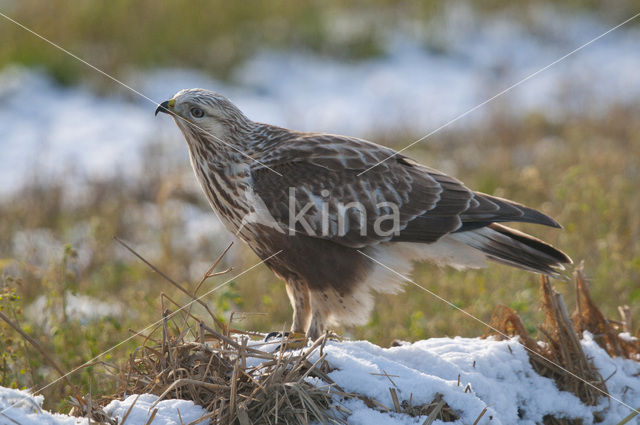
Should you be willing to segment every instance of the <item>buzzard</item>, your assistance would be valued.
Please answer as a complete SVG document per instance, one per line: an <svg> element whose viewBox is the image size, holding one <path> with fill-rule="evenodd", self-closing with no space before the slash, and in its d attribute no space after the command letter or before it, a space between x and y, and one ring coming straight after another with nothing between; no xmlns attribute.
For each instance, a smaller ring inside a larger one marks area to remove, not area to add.
<svg viewBox="0 0 640 425"><path fill-rule="evenodd" d="M503 222L526 222L559 227L558 223L545 214L512 201L473 191L456 179L419 163L386 147L358 138L330 134L301 132L252 121L224 96L204 89L186 89L159 105L156 111L171 114L187 142L192 166L210 204L225 226L247 243L272 271L284 281L293 309L292 332L316 339L331 325L351 325L365 323L373 306L372 292L395 293L401 290L402 282L385 265L401 274L410 273L413 262L426 260L459 269L483 267L490 260L538 273L554 276L571 260L567 255L539 239L505 226Z"/></svg>

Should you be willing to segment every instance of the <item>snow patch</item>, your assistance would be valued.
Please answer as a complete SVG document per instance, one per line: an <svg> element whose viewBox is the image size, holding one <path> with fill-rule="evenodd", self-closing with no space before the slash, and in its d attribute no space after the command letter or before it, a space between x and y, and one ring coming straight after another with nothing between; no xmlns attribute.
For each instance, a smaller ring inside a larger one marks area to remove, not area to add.
<svg viewBox="0 0 640 425"><path fill-rule="evenodd" d="M67 292L64 298L65 305L64 307L67 318L85 323L105 317L120 317L125 311L124 306L119 303L102 301L96 298L81 294L75 294ZM39 295L25 310L26 316L32 321L41 325L47 325L49 318L53 315L59 315L61 308L57 305L60 298L57 296L55 304L50 304L46 295Z"/></svg>
<svg viewBox="0 0 640 425"><path fill-rule="evenodd" d="M380 133L426 134L467 111L607 30L610 26L588 15L567 15L543 8L533 19L533 28L526 28L508 16L480 17L458 10L429 25L419 22L414 23L415 31L397 29L385 35L383 56L358 62L347 63L301 51L261 50L236 70L230 83L221 82L195 70L171 69L132 73L124 81L157 102L165 100L184 87L204 87L226 94L252 119L307 131L321 131L373 138ZM0 73L0 194L15 191L27 180L69 177L71 186L79 185L85 177L134 176L141 170L142 150L145 146L168 142L166 155L187 163L187 151L177 128L168 117L153 118L154 103L131 95L101 97L82 87L60 87L41 72L10 66ZM640 95L640 51L637 47L640 28L623 27L525 82L486 107L482 107L457 122L455 126L472 126L482 122L496 108L517 116L536 110L558 121L571 112L598 113L615 103L635 103Z"/></svg>
<svg viewBox="0 0 640 425"><path fill-rule="evenodd" d="M586 333L581 344L605 380L611 399L601 398L598 406L585 406L574 394L558 390L553 380L537 375L531 366L526 350L519 344L517 338L501 341L476 338L435 338L391 348L382 348L366 341L328 342L323 350L329 363L335 369L328 375L345 390L373 398L388 407L394 408L388 388L395 388L400 402L411 399L414 405L429 403L438 395L461 417L451 425L473 424L483 409L488 409L478 423L496 425L503 424L536 425L546 414L561 418L581 419L585 425L594 424L593 412L601 412L605 423L618 423L631 412L631 407L640 405L640 364L630 360L609 357L595 342L590 334ZM0 389L0 425L13 424L7 416L25 425L40 424L85 424L87 420L49 413L41 409L43 396L34 396L25 391ZM359 399L335 399L351 412L347 420L352 425L366 424L395 425L422 424L427 417L411 417L405 414L385 413L369 408ZM179 410L183 423L189 423L207 413L203 408L184 400L163 400L157 404L156 425L180 424ZM157 401L157 396L146 394L139 397L127 420L128 424L145 424L151 414L150 406ZM104 409L106 413L121 420L137 396L132 394L122 401L114 400ZM318 360L319 353L315 352L310 358ZM256 359L247 359L251 362L260 362ZM308 378L313 383L318 378Z"/></svg>
<svg viewBox="0 0 640 425"><path fill-rule="evenodd" d="M516 340L504 341L457 337L453 338L435 338L397 347L385 349L364 341L337 343L329 343L325 349L327 360L336 370L330 373L330 377L347 391L356 392L373 398L390 408L394 405L388 388L395 387L400 401L411 399L414 405L431 402L437 394L442 394L444 400L461 417L455 424L473 423L484 408L488 409L479 424L534 424L540 422L543 415L550 414L559 417L582 418L586 424L592 421L590 408L585 407L573 394L557 390L553 381L537 375L531 366L526 351ZM414 419L403 414L376 424L415 423ZM377 413L369 412L365 414L360 412L355 417L368 417ZM403 422L398 421L400 416L406 416ZM363 404L359 410L369 409Z"/></svg>
<svg viewBox="0 0 640 425"><path fill-rule="evenodd" d="M45 398L40 395L33 395L25 390L18 390L0 387L0 425L13 425L17 424L24 425L81 425L90 424L87 418L77 418L60 414L52 413L42 409L42 404Z"/></svg>
<svg viewBox="0 0 640 425"><path fill-rule="evenodd" d="M153 425L176 425L187 424L200 418L208 413L204 408L196 405L191 401L172 399L159 401L153 409L151 409L152 405L158 400L157 396L149 394L132 395L121 401L115 400L105 407L104 411L110 416L117 419L120 422L133 403L133 407L125 423L133 425L147 423L153 411L157 408L157 412L153 421ZM203 420L200 424L209 425L209 420Z"/></svg>

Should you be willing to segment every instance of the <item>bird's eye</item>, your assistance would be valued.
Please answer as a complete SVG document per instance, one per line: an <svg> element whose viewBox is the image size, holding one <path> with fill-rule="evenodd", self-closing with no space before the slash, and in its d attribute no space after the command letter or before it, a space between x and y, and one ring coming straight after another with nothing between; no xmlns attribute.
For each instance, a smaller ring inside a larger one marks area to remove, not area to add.
<svg viewBox="0 0 640 425"><path fill-rule="evenodd" d="M204 113L202 109L198 108L192 108L190 111L192 116L196 118L200 118L204 116Z"/></svg>

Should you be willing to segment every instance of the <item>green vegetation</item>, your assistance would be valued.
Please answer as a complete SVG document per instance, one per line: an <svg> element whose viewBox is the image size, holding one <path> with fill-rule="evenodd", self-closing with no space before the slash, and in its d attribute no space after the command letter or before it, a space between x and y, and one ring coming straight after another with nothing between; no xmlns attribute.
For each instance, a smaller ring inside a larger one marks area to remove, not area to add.
<svg viewBox="0 0 640 425"><path fill-rule="evenodd" d="M225 78L232 67L262 47L298 47L350 58L366 57L377 53L376 34L370 28L348 36L347 40L339 38L332 29L332 16L339 11L351 8L336 2L236 2L199 0L187 2L156 1L148 0L133 3L121 0L106 2L77 2L69 0L59 0L45 3L27 0L14 3L6 12L21 23L55 42L103 70L117 75L133 67L139 68L156 66L200 68ZM38 38L11 23L5 21L0 24L0 39L6 40L0 46L0 64L19 63L30 65L43 65L61 82L74 82L81 76L94 77L93 73L82 64L71 59Z"/></svg>
<svg viewBox="0 0 640 425"><path fill-rule="evenodd" d="M402 24L406 30L406 22L423 22L427 24L439 17L447 2L414 0L404 1L377 0L372 2L316 1L303 2L284 0L269 2L241 2L197 0L186 2L147 0L132 2L123 0L78 2L73 0L55 0L43 2L36 0L0 1L0 11L108 73L118 76L132 69L160 66L198 68L220 78L228 78L233 67L264 47L306 50L347 60L357 60L381 54L383 50L380 42L386 30ZM42 66L60 82L71 83L82 79L103 80L94 71L4 18L0 18L0 67L17 63L29 66ZM510 10L513 17L527 23L534 6L547 3L566 11L596 10L601 19L608 18L617 23L637 12L637 2L630 0L617 2L615 6L602 0L573 0L560 4L550 0L516 3L499 0L468 3L480 13ZM417 35L425 35L421 27Z"/></svg>
<svg viewBox="0 0 640 425"><path fill-rule="evenodd" d="M161 318L161 292L183 305L190 300L113 240L115 235L129 242L142 255L184 286L192 289L226 245L229 237L203 225L196 241L185 242L186 225L178 211L188 207L212 216L186 161L168 161L161 148L162 143L184 143L174 140L155 143L148 151L143 180L132 182L121 179L90 182L81 196L71 200L61 186L34 184L0 207L0 253L2 273L0 308L38 341L65 370L69 370L131 335L130 329L140 330ZM640 194L635 186L640 179L640 124L636 119L638 109L614 109L598 118L570 117L561 123L552 123L535 114L519 121L496 117L483 130L446 132L435 135L410 154L418 159L457 176L472 188L507 197L544 210L565 226L563 231L535 226L520 226L565 250L577 261L585 260L587 275L593 277L592 294L608 317L617 318L617 305L628 303L636 316L640 277ZM416 282L487 322L495 305L506 304L518 311L532 331L540 320L537 276L496 264L485 270L460 272L420 263L414 276ZM486 328L416 287L408 284L404 293L394 296L379 295L370 323L362 327L336 330L352 338L365 338L384 346L394 339L415 340L449 335L478 336ZM228 322L232 311L234 328L263 331L279 330L290 325L291 309L283 285L265 266L259 266L204 298L220 318ZM38 388L57 377L38 354L7 326L0 322L0 385ZM83 294L124 307L123 314L87 322L64 313L62 294ZM198 294L205 293L257 263L259 259L239 242L235 244L219 268L235 267L231 273L208 280ZM103 368L99 365L71 376L72 381L97 395L109 392L108 381L91 382ZM117 363L126 360L133 340L118 347L102 360ZM51 403L59 402L64 392L58 383L44 392ZM41 294L45 296L47 308L30 315L24 313ZM42 253L36 240L44 232L52 242L48 256ZM571 304L574 288L562 281L554 282ZM380 142L401 147L411 136Z"/></svg>

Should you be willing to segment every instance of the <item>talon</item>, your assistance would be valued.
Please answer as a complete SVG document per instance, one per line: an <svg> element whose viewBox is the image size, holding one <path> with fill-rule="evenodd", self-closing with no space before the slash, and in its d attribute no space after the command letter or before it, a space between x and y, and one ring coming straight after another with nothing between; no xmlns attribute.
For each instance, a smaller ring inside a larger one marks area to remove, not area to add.
<svg viewBox="0 0 640 425"><path fill-rule="evenodd" d="M274 331L267 334L264 339L265 342L269 342L271 339L275 338L279 338L288 337L290 333L289 332L285 332L283 333L278 331Z"/></svg>
<svg viewBox="0 0 640 425"><path fill-rule="evenodd" d="M276 338L280 338L283 342L276 347L275 351L279 351L284 350L284 351L300 349L306 347L308 340L307 336L303 333L299 332L270 332L265 338L265 342L270 342L270 340Z"/></svg>

